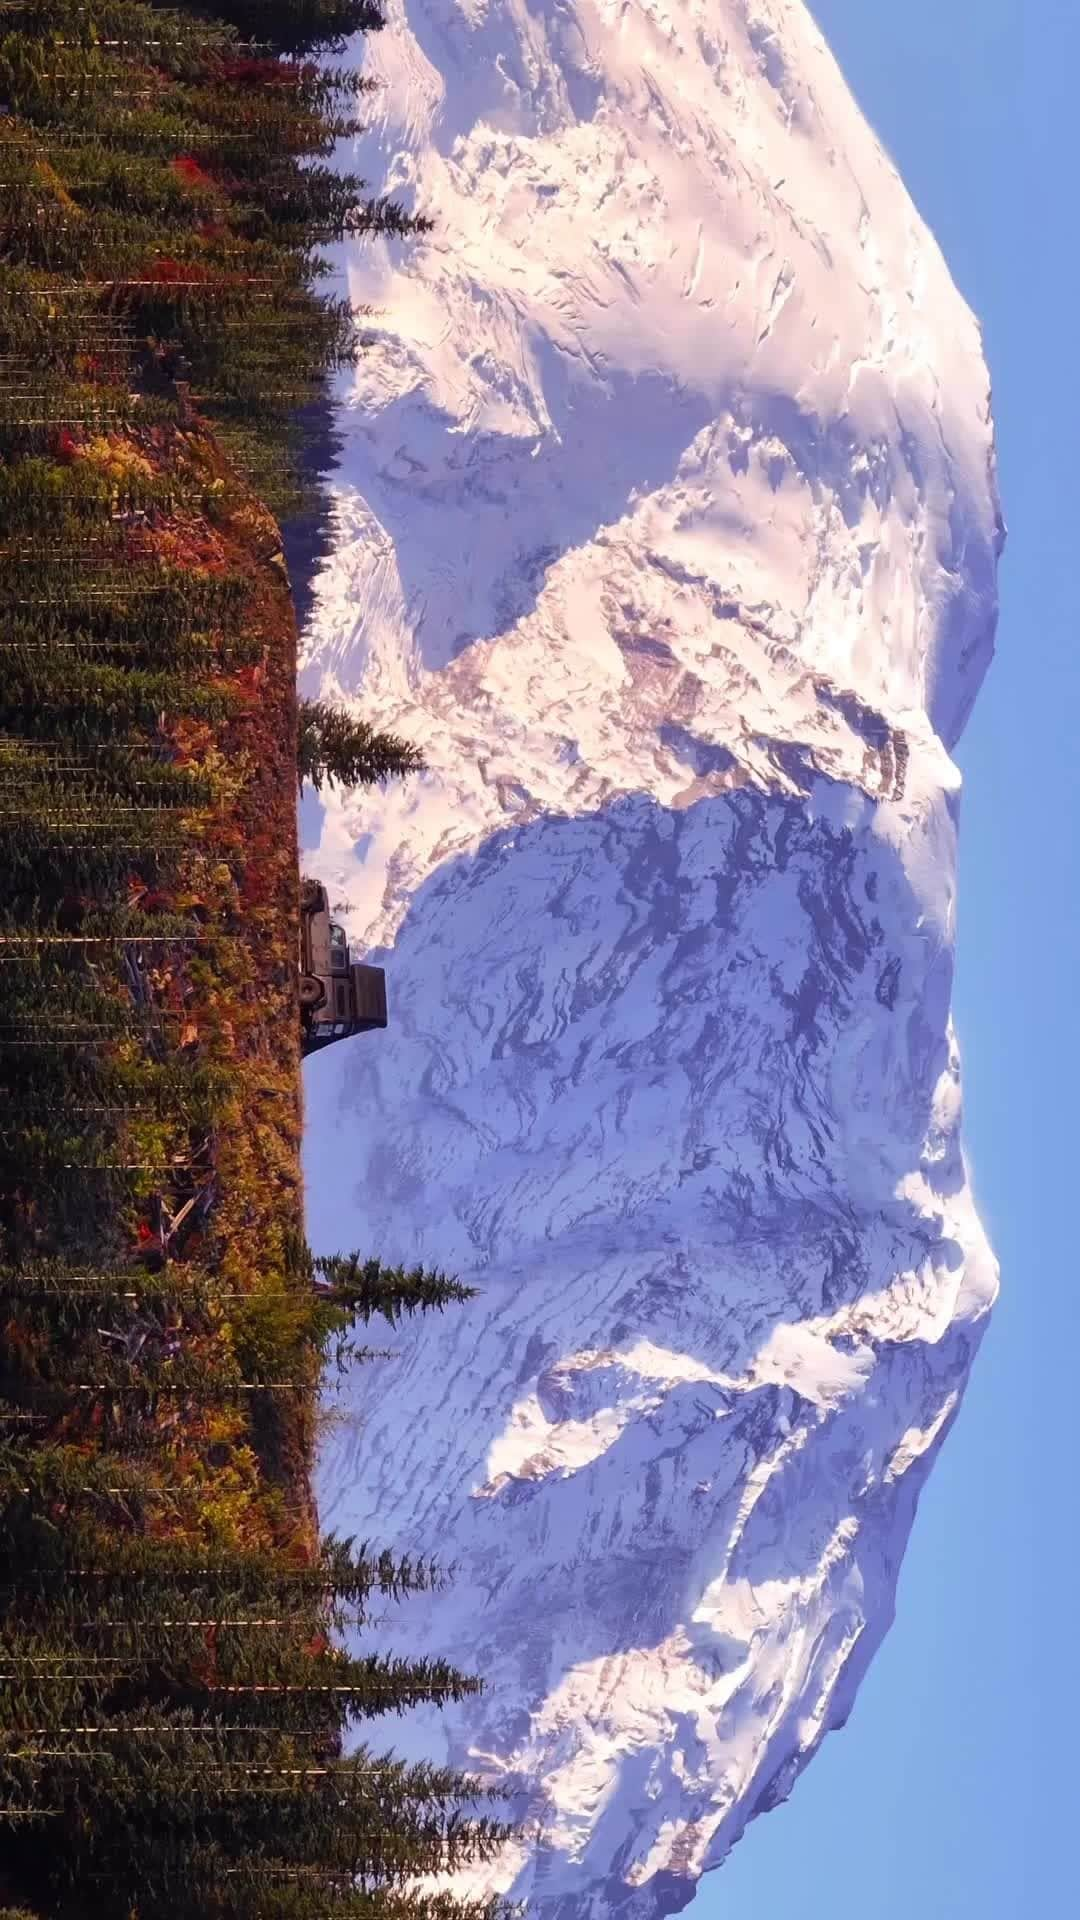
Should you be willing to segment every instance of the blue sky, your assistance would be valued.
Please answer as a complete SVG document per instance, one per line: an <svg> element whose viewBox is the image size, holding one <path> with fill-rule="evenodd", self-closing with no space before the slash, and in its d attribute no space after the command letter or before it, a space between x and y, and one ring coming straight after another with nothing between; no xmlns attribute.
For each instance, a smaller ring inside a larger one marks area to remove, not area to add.
<svg viewBox="0 0 1080 1920"><path fill-rule="evenodd" d="M1078 551L1078 247L1080 7L1068 0L815 0L812 9L983 324L995 388L1002 486L1009 529L998 656L959 755L964 772L958 1020L965 1061L967 1130L977 1192L1003 1267L1003 1296L960 1419L926 1492L901 1582L897 1624L878 1657L847 1729L827 1740L786 1807L759 1821L697 1899L696 1920L775 1920L796 1901L799 1920L1040 1920L1080 1910L1076 1862L1080 1670L1076 1364L1078 1336L1075 1211L1080 1188L1076 1094L1080 1084L1080 866L1075 789L1080 708L1080 631L1068 551Z"/></svg>

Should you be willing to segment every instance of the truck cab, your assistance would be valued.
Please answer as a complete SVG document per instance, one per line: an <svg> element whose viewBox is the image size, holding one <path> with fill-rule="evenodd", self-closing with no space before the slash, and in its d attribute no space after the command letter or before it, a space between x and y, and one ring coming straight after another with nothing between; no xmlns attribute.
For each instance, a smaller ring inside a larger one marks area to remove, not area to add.
<svg viewBox="0 0 1080 1920"><path fill-rule="evenodd" d="M388 1025L384 969L352 961L345 929L332 920L327 892L321 883L305 876L301 879L300 896L299 988L302 1057L318 1051L342 1039Z"/></svg>

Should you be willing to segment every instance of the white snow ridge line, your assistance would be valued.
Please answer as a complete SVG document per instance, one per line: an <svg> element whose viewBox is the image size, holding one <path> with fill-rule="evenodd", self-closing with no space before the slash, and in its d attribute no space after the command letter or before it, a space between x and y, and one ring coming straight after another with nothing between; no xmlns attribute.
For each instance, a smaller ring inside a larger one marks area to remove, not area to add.
<svg viewBox="0 0 1080 1920"><path fill-rule="evenodd" d="M347 257L353 295L375 308L373 342L342 410L336 550L319 578L306 643L307 681L420 743L430 770L419 779L328 803L313 867L349 905L350 934L386 953L392 1025L376 1044L335 1049L313 1067L334 1114L310 1142L308 1188L316 1236L474 1275L482 1297L408 1333L399 1359L355 1379L359 1420L327 1441L319 1487L325 1522L457 1562L455 1586L402 1612L408 1644L484 1674L487 1692L407 1733L515 1783L525 1837L468 1883L530 1899L546 1920L647 1920L682 1907L753 1816L782 1798L827 1729L842 1722L887 1623L916 1498L958 1403L997 1283L961 1160L959 1070L950 1021L958 779L949 755L992 653L999 523L986 373L976 324L801 4L780 0L400 0L363 56L384 84L356 166L438 221L428 241L367 245Z"/></svg>

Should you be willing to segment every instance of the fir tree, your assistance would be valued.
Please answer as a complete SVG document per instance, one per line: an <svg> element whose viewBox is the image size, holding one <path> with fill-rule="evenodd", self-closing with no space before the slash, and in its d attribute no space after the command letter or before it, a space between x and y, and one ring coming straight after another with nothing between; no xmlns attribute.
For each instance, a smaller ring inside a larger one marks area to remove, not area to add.
<svg viewBox="0 0 1080 1920"><path fill-rule="evenodd" d="M266 1196L288 1186L272 1155L297 1120L288 1065L265 1041L270 1022L290 1012L289 952L274 979L253 958L287 915L292 876L275 873L268 902L237 823L260 770L246 743L281 657L267 568L277 537L250 493L252 475L282 503L301 497L302 410L361 349L356 316L327 290L319 245L348 233L417 234L428 224L328 164L362 114L367 82L313 54L381 21L369 0L240 0L174 5L128 0L0 0L0 138L7 192L0 214L0 804L0 1485L0 1820L5 1832L3 1895L51 1918L234 1920L495 1920L490 1908L412 1892L414 1877L488 1856L502 1831L473 1810L479 1783L343 1747L350 1726L415 1704L465 1698L479 1683L444 1663L339 1644L386 1602L439 1583L434 1567L318 1535L305 1483L313 1389L325 1354L357 1323L468 1299L470 1290L437 1271L396 1269L357 1254L313 1261ZM313 780L377 781L423 764L411 746L313 706L301 722Z"/></svg>
<svg viewBox="0 0 1080 1920"><path fill-rule="evenodd" d="M435 1269L389 1265L355 1251L348 1255L324 1255L314 1258L313 1267L326 1302L340 1311L351 1322L357 1318L366 1322L377 1314L396 1325L401 1316L475 1298L477 1291Z"/></svg>
<svg viewBox="0 0 1080 1920"><path fill-rule="evenodd" d="M326 782L351 787L373 784L424 769L421 751L397 735L382 733L343 710L320 701L301 702L298 747L298 771L300 782L308 779L318 792Z"/></svg>
<svg viewBox="0 0 1080 1920"><path fill-rule="evenodd" d="M339 45L350 35L380 30L385 19L375 0L280 0L269 15L263 0L212 0L213 13L228 21L242 33L267 42L283 53L296 54Z"/></svg>

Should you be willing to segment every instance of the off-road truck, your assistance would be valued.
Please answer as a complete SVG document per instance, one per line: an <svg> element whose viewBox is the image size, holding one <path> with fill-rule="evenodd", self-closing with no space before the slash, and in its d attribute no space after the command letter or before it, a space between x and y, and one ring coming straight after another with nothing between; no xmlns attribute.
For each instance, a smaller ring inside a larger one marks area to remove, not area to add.
<svg viewBox="0 0 1080 1920"><path fill-rule="evenodd" d="M300 889L300 979L299 990L303 1057L356 1034L387 1026L385 972L380 968L352 961L345 929L332 920L326 888L318 881L303 876Z"/></svg>

